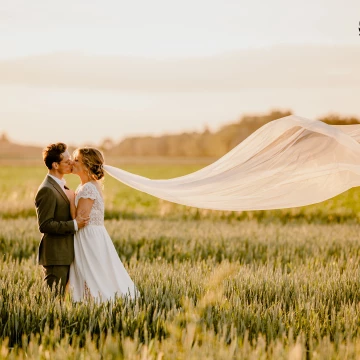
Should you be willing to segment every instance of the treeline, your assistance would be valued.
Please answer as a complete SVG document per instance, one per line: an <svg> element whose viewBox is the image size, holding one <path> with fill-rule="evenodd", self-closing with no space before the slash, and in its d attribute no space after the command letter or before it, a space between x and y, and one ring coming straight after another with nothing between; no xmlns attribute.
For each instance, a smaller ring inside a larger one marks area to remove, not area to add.
<svg viewBox="0 0 360 360"><path fill-rule="evenodd" d="M223 155L229 151L263 125L269 122L292 114L292 111L272 111L268 115L258 116L243 116L238 122L226 125L222 127L216 132L212 132L207 129L202 132L187 132L176 135L165 135L156 137L152 136L126 138L118 144L114 144L110 139L105 140L101 146L106 155L115 156L144 156L155 157L159 156L178 157L218 157ZM320 120L332 125L359 124L360 119L352 118L340 117L336 115L331 115L320 119Z"/></svg>
<svg viewBox="0 0 360 360"><path fill-rule="evenodd" d="M218 131L212 132L207 128L202 132L186 132L174 135L129 137L118 143L109 138L104 140L100 145L94 145L104 151L106 157L181 157L194 158L203 157L216 158L222 156L233 148L259 128L269 122L292 114L292 111L273 111L266 115L256 116L244 116L236 122L222 126ZM25 145L14 143L8 138L7 134L3 133L0 136L0 161L6 161L11 163L12 159L33 160L41 160L41 155L42 147ZM335 114L318 119L332 125L339 125L360 124L360 119L353 117L342 117ZM70 145L70 151L76 147Z"/></svg>

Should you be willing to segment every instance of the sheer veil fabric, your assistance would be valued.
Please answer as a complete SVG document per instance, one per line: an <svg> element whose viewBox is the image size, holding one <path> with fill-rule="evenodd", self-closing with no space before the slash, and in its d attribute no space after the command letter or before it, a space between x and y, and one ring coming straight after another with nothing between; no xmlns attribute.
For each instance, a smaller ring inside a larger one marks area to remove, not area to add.
<svg viewBox="0 0 360 360"><path fill-rule="evenodd" d="M128 186L168 201L198 208L235 211L277 209L302 206L324 201L360 184L360 125L348 125L334 126L318 121L291 115L268 123L260 128L220 159L198 171L184 176L165 180L153 180L107 165L103 165L107 173Z"/></svg>

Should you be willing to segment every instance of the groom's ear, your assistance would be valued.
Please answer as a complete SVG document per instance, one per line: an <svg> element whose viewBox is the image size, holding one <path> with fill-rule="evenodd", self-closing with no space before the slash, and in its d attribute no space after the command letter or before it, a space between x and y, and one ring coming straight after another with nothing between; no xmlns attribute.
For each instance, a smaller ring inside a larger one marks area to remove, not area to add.
<svg viewBox="0 0 360 360"><path fill-rule="evenodd" d="M53 162L52 165L52 169L53 169L57 170L59 166L60 165L56 162Z"/></svg>

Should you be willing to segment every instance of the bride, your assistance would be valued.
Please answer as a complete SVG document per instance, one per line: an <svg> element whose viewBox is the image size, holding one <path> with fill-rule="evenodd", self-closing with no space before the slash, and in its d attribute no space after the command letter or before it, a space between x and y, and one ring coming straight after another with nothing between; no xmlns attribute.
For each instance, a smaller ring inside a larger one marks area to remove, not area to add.
<svg viewBox="0 0 360 360"><path fill-rule="evenodd" d="M76 213L82 213L90 217L88 225L78 230L74 236L74 242L75 258L70 267L69 284L75 301L79 301L86 297L91 297L98 301L112 300L117 296L128 296L133 299L138 294L135 286L118 256L111 239L104 225L104 203L101 188L99 182L104 176L103 164L105 159L99 150L85 147L75 150L72 173L80 177L81 183L70 199L72 216L76 218Z"/></svg>

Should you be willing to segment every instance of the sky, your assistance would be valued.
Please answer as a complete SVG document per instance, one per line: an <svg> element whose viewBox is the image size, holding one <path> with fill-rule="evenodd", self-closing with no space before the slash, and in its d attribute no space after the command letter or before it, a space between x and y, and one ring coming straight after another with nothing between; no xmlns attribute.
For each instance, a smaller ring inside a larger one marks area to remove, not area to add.
<svg viewBox="0 0 360 360"><path fill-rule="evenodd" d="M46 0L0 0L0 61L7 61L22 57L61 52L79 52L97 56L132 56L156 59L206 57L235 52L243 49L266 48L289 44L338 46L343 45L360 46L359 26L360 18L360 0L304 0L300 2L284 0L261 1L255 0L184 0L180 1L158 0L147 1L91 0L64 0L60 1ZM208 123L214 127L233 120L244 111L265 112L271 105L259 102L258 108L241 106L236 110L234 103L222 113L217 107L210 113L199 113L199 109L190 105L198 102L195 98L183 103L182 99L190 94L182 94L180 100L172 99L172 108L161 109L161 116L154 105L148 109L145 126L144 113L139 113L135 105L117 113L113 111L111 117L117 119L126 113L127 119L118 130L109 132L92 130L90 125L86 133L69 136L68 140L100 142L100 137L113 136L117 139L132 134L172 132L203 128ZM63 96L55 107L46 104L46 111L40 111L40 117L31 117L32 127L26 121L34 110L29 106L21 113L21 103L32 101L38 108L42 105L39 99L46 94L56 103L57 92L52 89L38 89L34 92L26 86L18 87L1 84L0 93L7 94L10 105L0 108L1 120L0 131L5 131L17 141L42 143L47 139L52 139L53 135L45 130L35 131L36 126L45 128L44 123L61 105L66 117L66 108L70 110L76 97L72 97L73 89L61 90ZM90 113L82 111L81 104L91 101L96 103L97 96L94 92L88 99L78 92L81 103L76 105L76 114L82 123ZM177 111L176 102L189 107L187 112L181 108L182 117L188 117L188 121L181 121L181 117L172 122L168 116ZM323 107L318 109L303 109L309 115L314 116L327 110ZM105 106L115 107L112 103L99 101L98 112ZM286 101L273 106L297 106L296 102ZM349 113L354 114L359 109L350 103ZM157 104L162 101L159 97L156 101L146 100L145 103ZM15 133L15 125L27 131ZM224 94L220 94L218 100L222 101ZM122 93L122 100L129 95ZM134 125L138 120L139 126Z"/></svg>
<svg viewBox="0 0 360 360"><path fill-rule="evenodd" d="M123 54L150 57L181 57L216 54L249 47L270 46L276 44L290 43L353 44L359 45L360 2L356 0L305 0L301 1L275 0L270 1L248 0L184 0L180 1L158 0L147 1L91 0L64 0L60 1L38 0L0 0L0 58L6 58L54 51L78 50L96 54Z"/></svg>

